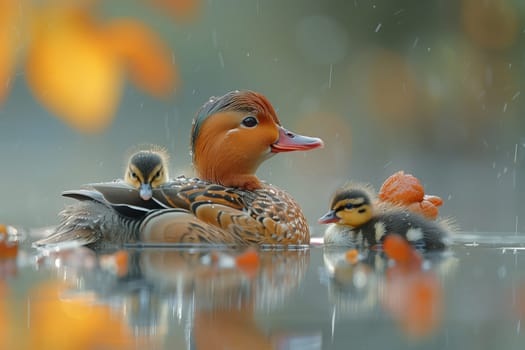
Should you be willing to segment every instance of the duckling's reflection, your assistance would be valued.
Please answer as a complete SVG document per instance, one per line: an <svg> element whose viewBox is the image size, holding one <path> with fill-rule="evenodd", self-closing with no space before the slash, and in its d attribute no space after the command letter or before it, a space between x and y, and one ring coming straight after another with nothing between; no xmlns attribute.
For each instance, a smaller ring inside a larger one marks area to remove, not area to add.
<svg viewBox="0 0 525 350"><path fill-rule="evenodd" d="M234 260L239 253L225 250L217 252L168 249L146 249L127 252L129 256L126 274L121 275L105 263L94 269L76 269L77 273L67 273L67 279L74 282L83 293L95 293L98 303L105 303L122 315L136 337L167 338L186 338L184 347L202 349L273 349L272 339L263 332L255 321L256 314L266 312L283 304L287 297L302 281L309 263L309 250L287 251L260 251L256 253L258 258L256 264L241 265Z"/></svg>
<svg viewBox="0 0 525 350"><path fill-rule="evenodd" d="M416 268L408 268L390 261L380 252L369 250L359 251L359 257L353 261L349 258L349 250L342 248L324 248L323 254L325 269L322 279L327 283L329 301L333 306L339 317L352 316L358 314L386 312L398 325L405 335L411 338L423 338L429 336L438 330L441 323L444 304L443 295L443 284L454 272L457 262L456 258L445 252L428 254L424 256L425 260L422 267Z"/></svg>

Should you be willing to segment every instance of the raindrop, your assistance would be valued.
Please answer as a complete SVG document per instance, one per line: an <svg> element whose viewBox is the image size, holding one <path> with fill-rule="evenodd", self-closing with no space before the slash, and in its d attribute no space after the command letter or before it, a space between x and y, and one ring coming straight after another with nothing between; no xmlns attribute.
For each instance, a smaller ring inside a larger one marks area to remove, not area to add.
<svg viewBox="0 0 525 350"><path fill-rule="evenodd" d="M334 307L332 313L331 326L331 330L332 342L334 338L335 327L336 311L335 307Z"/></svg>
<svg viewBox="0 0 525 350"><path fill-rule="evenodd" d="M333 68L333 64L330 64L329 79L328 84L328 88L331 88L332 86L332 78Z"/></svg>
<svg viewBox="0 0 525 350"><path fill-rule="evenodd" d="M379 33L380 28L381 30L382 24L383 23L378 23L378 24L375 29L376 34L378 31Z"/></svg>
<svg viewBox="0 0 525 350"><path fill-rule="evenodd" d="M219 51L218 53L219 61L220 64L222 69L223 67L223 70L225 66L224 61L223 55L221 51Z"/></svg>
<svg viewBox="0 0 525 350"><path fill-rule="evenodd" d="M520 93L520 91L518 91L512 96L512 100L514 100L519 97Z"/></svg>
<svg viewBox="0 0 525 350"><path fill-rule="evenodd" d="M503 107L503 113L505 113L507 109L507 103L505 103Z"/></svg>
<svg viewBox="0 0 525 350"><path fill-rule="evenodd" d="M419 37L416 37L412 45L412 48L414 48L418 45L419 39Z"/></svg>
<svg viewBox="0 0 525 350"><path fill-rule="evenodd" d="M394 13L394 16L398 15L404 12L406 10L402 9L400 9Z"/></svg>

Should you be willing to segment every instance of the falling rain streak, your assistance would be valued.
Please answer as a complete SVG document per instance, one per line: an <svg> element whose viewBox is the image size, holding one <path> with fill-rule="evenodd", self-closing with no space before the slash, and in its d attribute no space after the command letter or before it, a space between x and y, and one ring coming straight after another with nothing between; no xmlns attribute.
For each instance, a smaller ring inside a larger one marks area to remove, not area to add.
<svg viewBox="0 0 525 350"><path fill-rule="evenodd" d="M225 65L223 56L222 51L219 51L218 54L219 62L221 66L221 68L225 69Z"/></svg>
<svg viewBox="0 0 525 350"><path fill-rule="evenodd" d="M332 80L333 68L333 64L330 64L329 76L328 87L329 88L333 87L332 86Z"/></svg>
<svg viewBox="0 0 525 350"><path fill-rule="evenodd" d="M413 40L412 48L416 48L416 45L417 47L419 41L419 37L416 37L414 41Z"/></svg>

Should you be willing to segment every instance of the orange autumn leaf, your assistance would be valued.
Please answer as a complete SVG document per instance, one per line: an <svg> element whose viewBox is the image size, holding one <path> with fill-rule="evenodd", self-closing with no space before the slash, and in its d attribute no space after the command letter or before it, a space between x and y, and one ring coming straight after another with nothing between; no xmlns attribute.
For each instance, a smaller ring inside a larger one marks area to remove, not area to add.
<svg viewBox="0 0 525 350"><path fill-rule="evenodd" d="M418 269L421 265L423 260L421 256L410 244L406 239L401 236L397 234L388 234L384 240L383 249L388 258L393 260L397 263L406 267Z"/></svg>
<svg viewBox="0 0 525 350"><path fill-rule="evenodd" d="M346 261L347 261L352 264L357 264L359 261L359 252L358 250L354 248L347 251L345 254Z"/></svg>
<svg viewBox="0 0 525 350"><path fill-rule="evenodd" d="M15 18L16 2L8 0L0 0L0 103L3 102L7 94L10 79L14 65L15 59L15 50L13 36L13 29Z"/></svg>
<svg viewBox="0 0 525 350"><path fill-rule="evenodd" d="M121 92L122 80L117 58L105 40L104 35L84 16L72 10L51 9L43 12L36 19L33 33L34 37L27 58L27 77L29 85L37 98L47 107L66 123L84 132L97 132L108 126L114 115Z"/></svg>
<svg viewBox="0 0 525 350"><path fill-rule="evenodd" d="M422 201L424 197L424 191L423 187L417 178L409 174L406 174L402 171L398 171L385 180L379 192L379 198L383 201L394 202L392 203L408 204Z"/></svg>
<svg viewBox="0 0 525 350"><path fill-rule="evenodd" d="M431 195L424 195L424 189L419 180L411 174L406 174L402 171L398 171L385 180L379 192L379 199L382 201L405 206L411 211L424 216L430 219L435 219L439 216L439 211L438 207L442 205L443 201L440 197Z"/></svg>
<svg viewBox="0 0 525 350"><path fill-rule="evenodd" d="M178 73L172 59L170 51L156 35L154 32L144 25L136 21L129 19L112 20L107 28L107 36L111 44L115 51L123 61L124 65L127 69L131 79L140 87L152 95L159 97L165 97L172 93L178 82Z"/></svg>
<svg viewBox="0 0 525 350"><path fill-rule="evenodd" d="M427 218L434 220L438 217L439 213L439 210L435 204L430 201L426 200L423 200L423 201L410 204L407 207L410 211L424 216Z"/></svg>
<svg viewBox="0 0 525 350"><path fill-rule="evenodd" d="M166 11L171 15L180 20L187 19L193 19L199 11L201 4L201 0L148 0L153 4Z"/></svg>

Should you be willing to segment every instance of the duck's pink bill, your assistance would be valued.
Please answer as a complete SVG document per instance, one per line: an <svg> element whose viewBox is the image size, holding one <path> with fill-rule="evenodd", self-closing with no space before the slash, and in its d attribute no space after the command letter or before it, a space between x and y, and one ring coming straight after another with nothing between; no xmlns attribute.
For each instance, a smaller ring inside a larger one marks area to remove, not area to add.
<svg viewBox="0 0 525 350"><path fill-rule="evenodd" d="M324 143L321 139L314 137L305 136L294 133L282 127L279 127L279 136L278 141L271 145L271 149L273 153L286 152L300 150L308 150L323 147Z"/></svg>

